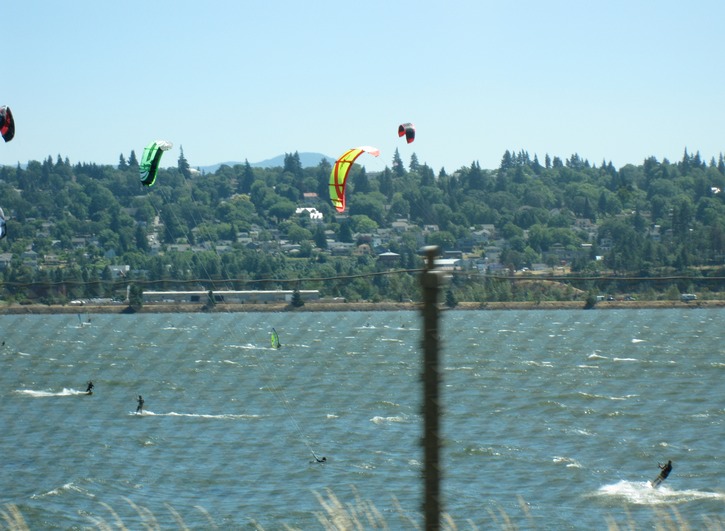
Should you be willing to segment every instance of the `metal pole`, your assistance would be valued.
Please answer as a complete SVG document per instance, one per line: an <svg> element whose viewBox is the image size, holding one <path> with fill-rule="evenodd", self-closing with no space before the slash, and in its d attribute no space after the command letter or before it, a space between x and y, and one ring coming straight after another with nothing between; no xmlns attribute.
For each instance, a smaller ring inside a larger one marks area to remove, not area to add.
<svg viewBox="0 0 725 531"><path fill-rule="evenodd" d="M421 277L423 296L423 320L424 324L423 349L424 354L423 365L423 403L424 431L423 437L424 457L424 511L426 531L438 531L440 527L441 504L440 495L440 470L439 453L440 445L439 422L440 415L439 384L441 377L439 368L438 299L440 284L440 272L435 271L434 259L438 254L438 246L424 247L426 258L425 269Z"/></svg>

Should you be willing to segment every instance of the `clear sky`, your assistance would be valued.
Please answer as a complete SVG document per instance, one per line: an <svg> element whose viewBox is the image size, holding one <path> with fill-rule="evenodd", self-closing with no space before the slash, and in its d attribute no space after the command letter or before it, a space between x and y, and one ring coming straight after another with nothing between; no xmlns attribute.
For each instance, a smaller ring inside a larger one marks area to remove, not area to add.
<svg viewBox="0 0 725 531"><path fill-rule="evenodd" d="M16 118L16 138L0 147L0 165L61 156L71 161L115 164L134 149L138 157L149 140L166 139L175 144L161 165L176 165L181 145L192 168L227 161L259 161L290 152L319 152L336 158L349 147L372 144L382 151L380 158L360 157L370 172L390 165L396 146L407 165L413 152L437 172L443 167L449 172L477 161L486 169L498 167L505 149L567 158L574 152L598 166L604 158L618 168L628 163L639 164L648 156L680 160L685 149L708 160L725 151L724 0L621 0L499 0L367 0L298 0L26 0L2 2L3 42L0 105L9 105ZM396 135L399 123L411 121L417 126L417 140L409 146Z"/></svg>

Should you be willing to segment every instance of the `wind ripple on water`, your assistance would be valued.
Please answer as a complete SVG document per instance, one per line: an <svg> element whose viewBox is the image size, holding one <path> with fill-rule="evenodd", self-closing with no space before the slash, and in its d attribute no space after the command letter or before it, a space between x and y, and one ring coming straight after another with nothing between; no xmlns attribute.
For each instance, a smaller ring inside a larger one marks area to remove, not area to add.
<svg viewBox="0 0 725 531"><path fill-rule="evenodd" d="M331 488L344 504L349 494L341 485L354 485L355 497L372 502L381 513L419 515L422 489L421 337L419 312L245 313L94 316L92 326L77 328L77 316L3 316L0 382L3 470L0 481L3 503L17 503L34 529L70 529L89 525L88 517L108 517L107 502L130 529L144 526L127 500L149 509L163 529L177 526L165 503L174 505L191 529L212 528L195 507L203 506L219 529L244 528L252 520L267 529L316 529L320 503L313 493ZM542 529L601 529L608 516L634 506L675 504L683 518L696 523L702 512L723 513L720 459L725 408L721 393L724 371L723 311L616 311L443 312L441 316L441 445L446 510L454 521L491 529L490 511L505 510L518 529L530 528L533 520ZM654 491L643 481L657 474L657 462L672 458L676 468L664 486ZM653 528L654 516L648 512L631 513L637 528ZM278 331L284 348L275 351L268 345L271 325ZM72 400L89 378L97 385L93 395ZM136 395L142 394L151 410L135 416ZM329 458L324 466L310 464L313 454ZM520 514L519 496L527 503L528 516Z"/></svg>

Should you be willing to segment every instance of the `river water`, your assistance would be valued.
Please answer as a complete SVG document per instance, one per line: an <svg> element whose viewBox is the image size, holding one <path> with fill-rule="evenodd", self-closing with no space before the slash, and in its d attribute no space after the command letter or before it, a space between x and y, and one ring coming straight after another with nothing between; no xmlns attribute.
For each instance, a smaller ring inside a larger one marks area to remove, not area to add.
<svg viewBox="0 0 725 531"><path fill-rule="evenodd" d="M151 523L165 529L249 529L322 529L331 502L386 522L389 529L412 529L422 524L421 315L416 312L92 315L18 316L1 316L0 379L0 506L15 504L30 529L89 529L122 524L132 530ZM725 309L661 309L655 310L451 311L441 314L443 508L460 529L503 529L507 520L524 529L602 529L612 522L637 529L651 529L657 521L680 518L697 529L725 514L722 448L725 434ZM675 470L659 489L648 483L669 458ZM283 346L272 350L268 337L275 326ZM145 399L144 413L135 415L138 394ZM83 394L89 379L96 385L93 396Z"/></svg>

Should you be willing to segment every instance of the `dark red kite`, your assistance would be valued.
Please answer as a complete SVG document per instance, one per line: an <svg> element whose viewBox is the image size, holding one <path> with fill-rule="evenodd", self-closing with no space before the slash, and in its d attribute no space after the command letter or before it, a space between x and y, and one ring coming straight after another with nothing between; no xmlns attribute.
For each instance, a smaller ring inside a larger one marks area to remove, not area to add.
<svg viewBox="0 0 725 531"><path fill-rule="evenodd" d="M0 109L0 134L6 143L13 139L15 132L15 126L13 117L10 108L6 106L2 106Z"/></svg>
<svg viewBox="0 0 725 531"><path fill-rule="evenodd" d="M400 138L405 135L407 143L412 143L415 138L415 128L414 124L410 123L404 123L399 126L398 133Z"/></svg>

